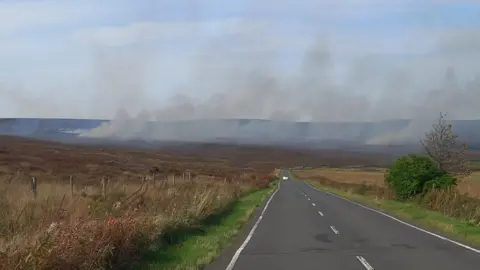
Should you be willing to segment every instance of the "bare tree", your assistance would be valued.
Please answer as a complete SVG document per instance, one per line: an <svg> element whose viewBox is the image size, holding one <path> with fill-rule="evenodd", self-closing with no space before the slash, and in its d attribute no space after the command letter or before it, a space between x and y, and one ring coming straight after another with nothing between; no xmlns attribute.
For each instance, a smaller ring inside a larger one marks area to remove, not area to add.
<svg viewBox="0 0 480 270"><path fill-rule="evenodd" d="M440 113L440 115L437 123L433 125L431 130L425 133L425 138L419 142L421 142L425 151L438 165L440 169L453 174L463 176L467 176L471 173L468 167L468 161L466 157L467 145L464 143L458 143L457 140L458 136L453 132L451 123L450 125L446 119L447 114Z"/></svg>

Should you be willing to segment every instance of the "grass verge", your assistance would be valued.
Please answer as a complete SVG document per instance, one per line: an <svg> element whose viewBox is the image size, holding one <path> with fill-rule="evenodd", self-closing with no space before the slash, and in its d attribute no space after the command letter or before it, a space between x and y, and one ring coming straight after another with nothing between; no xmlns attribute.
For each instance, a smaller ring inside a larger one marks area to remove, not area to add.
<svg viewBox="0 0 480 270"><path fill-rule="evenodd" d="M146 254L142 269L201 269L206 265L213 261L219 254L231 241L248 221L256 209L276 188L278 181L270 183L269 188L255 191L241 198L230 206L227 211L210 216L203 221L197 228L174 232L169 237L169 245L165 247L154 250Z"/></svg>
<svg viewBox="0 0 480 270"><path fill-rule="evenodd" d="M315 181L307 180L308 183L318 188L351 200L371 207L383 211L399 218L405 221L422 227L428 229L439 232L453 239L478 247L480 247L480 227L467 221L447 217L437 212L427 210L418 205L413 202L402 202L391 200L386 200L373 196L356 194L351 192L343 191L323 185Z"/></svg>

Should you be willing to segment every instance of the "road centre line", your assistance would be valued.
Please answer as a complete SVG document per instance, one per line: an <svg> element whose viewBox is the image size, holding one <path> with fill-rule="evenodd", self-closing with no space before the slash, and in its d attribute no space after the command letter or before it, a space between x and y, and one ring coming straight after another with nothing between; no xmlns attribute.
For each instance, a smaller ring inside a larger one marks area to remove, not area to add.
<svg viewBox="0 0 480 270"><path fill-rule="evenodd" d="M364 257L360 256L356 256L356 257L364 267L368 270L372 270L374 269L368 262Z"/></svg>
<svg viewBox="0 0 480 270"><path fill-rule="evenodd" d="M338 198L356 205L360 207L371 211L384 216L402 224L422 232L430 235L437 238L464 248L474 252L480 254L480 250L470 246L461 243L440 235L434 233L408 223L390 215L375 209L366 206L348 199L342 197L327 191L323 190L321 190L311 185L307 182L305 180L305 183L313 189L317 190L318 191Z"/></svg>
<svg viewBox="0 0 480 270"><path fill-rule="evenodd" d="M338 235L339 233L339 232L334 226L330 226L330 228L334 233Z"/></svg>

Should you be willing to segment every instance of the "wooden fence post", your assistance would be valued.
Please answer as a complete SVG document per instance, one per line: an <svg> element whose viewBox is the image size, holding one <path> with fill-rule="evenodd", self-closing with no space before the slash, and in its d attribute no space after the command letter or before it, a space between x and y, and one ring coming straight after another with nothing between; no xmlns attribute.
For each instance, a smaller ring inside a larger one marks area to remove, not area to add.
<svg viewBox="0 0 480 270"><path fill-rule="evenodd" d="M33 194L34 198L37 198L37 181L36 177L32 177L31 182L31 190Z"/></svg>
<svg viewBox="0 0 480 270"><path fill-rule="evenodd" d="M107 196L107 190L105 189L107 189L106 185L107 185L105 177L102 177L101 186L102 184L102 195L105 200Z"/></svg>
<svg viewBox="0 0 480 270"><path fill-rule="evenodd" d="M168 174L164 179L162 183L161 184L161 188L168 188L168 182L169 178L168 180Z"/></svg>
<svg viewBox="0 0 480 270"><path fill-rule="evenodd" d="M74 195L74 184L73 177L74 176L70 175L69 180L70 186L70 190L71 196L73 199Z"/></svg>
<svg viewBox="0 0 480 270"><path fill-rule="evenodd" d="M175 172L173 175L173 182L172 183L174 188L175 186Z"/></svg>

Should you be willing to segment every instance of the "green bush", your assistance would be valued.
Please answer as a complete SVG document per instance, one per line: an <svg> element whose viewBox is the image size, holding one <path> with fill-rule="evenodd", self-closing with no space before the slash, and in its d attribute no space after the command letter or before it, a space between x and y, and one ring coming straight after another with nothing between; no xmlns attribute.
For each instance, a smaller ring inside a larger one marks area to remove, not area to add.
<svg viewBox="0 0 480 270"><path fill-rule="evenodd" d="M399 158L388 171L385 177L385 181L388 187L394 190L397 198L402 200L411 198L433 188L447 188L455 185L456 183L455 178L440 169L429 157L410 154L410 155Z"/></svg>
<svg viewBox="0 0 480 270"><path fill-rule="evenodd" d="M457 185L456 184L456 178L449 174L444 174L443 176L437 177L431 180L427 181L424 185L424 191L428 191L434 189L447 189Z"/></svg>

